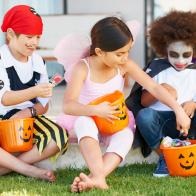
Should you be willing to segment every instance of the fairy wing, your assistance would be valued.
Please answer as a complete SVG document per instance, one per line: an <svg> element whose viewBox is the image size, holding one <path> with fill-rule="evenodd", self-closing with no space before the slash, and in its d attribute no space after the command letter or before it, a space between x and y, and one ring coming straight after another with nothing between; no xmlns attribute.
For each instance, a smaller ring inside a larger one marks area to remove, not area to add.
<svg viewBox="0 0 196 196"><path fill-rule="evenodd" d="M54 50L54 55L57 59L58 62L63 65L65 70L65 74L64 76L66 81L69 81L71 73L73 66L79 62L80 60L81 59L86 57L89 56L90 40L90 39L87 35L79 34L78 34L74 33L76 34L71 34L64 37L57 45Z"/></svg>
<svg viewBox="0 0 196 196"><path fill-rule="evenodd" d="M139 32L140 28L141 25L140 25L139 21L135 20L129 20L131 21L127 21L126 24L130 30L132 34L134 42L135 44L135 41Z"/></svg>

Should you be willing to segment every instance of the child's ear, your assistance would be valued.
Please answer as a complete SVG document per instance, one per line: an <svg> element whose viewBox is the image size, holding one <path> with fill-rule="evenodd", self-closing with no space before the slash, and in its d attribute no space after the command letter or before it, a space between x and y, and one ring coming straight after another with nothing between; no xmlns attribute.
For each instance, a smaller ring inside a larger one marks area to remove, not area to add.
<svg viewBox="0 0 196 196"><path fill-rule="evenodd" d="M103 55L103 51L99 48L95 48L95 54L98 56L102 56Z"/></svg>
<svg viewBox="0 0 196 196"><path fill-rule="evenodd" d="M7 31L7 36L9 40L15 36L15 33L12 28L8 28Z"/></svg>

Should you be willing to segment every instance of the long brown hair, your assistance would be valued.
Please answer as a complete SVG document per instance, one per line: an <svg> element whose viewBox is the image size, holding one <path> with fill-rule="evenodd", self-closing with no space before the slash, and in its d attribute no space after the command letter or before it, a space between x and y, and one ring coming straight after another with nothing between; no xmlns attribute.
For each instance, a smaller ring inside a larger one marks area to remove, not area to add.
<svg viewBox="0 0 196 196"><path fill-rule="evenodd" d="M90 49L90 55L95 55L95 48L99 48L104 51L109 52L116 50L124 46L131 40L133 41L133 37L131 32L125 23L121 20L115 17L107 17L97 22L93 27L91 31L91 39L92 43Z"/></svg>

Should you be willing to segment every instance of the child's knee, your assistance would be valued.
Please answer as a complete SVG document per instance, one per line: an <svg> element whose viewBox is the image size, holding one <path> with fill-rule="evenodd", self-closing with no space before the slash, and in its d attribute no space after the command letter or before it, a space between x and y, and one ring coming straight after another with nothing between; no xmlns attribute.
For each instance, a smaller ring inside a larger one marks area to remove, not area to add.
<svg viewBox="0 0 196 196"><path fill-rule="evenodd" d="M146 127L148 123L149 125L149 122L155 121L154 120L156 117L156 111L150 108L143 108L145 109L140 110L137 115L136 120L136 125L138 126L142 125L146 125Z"/></svg>
<svg viewBox="0 0 196 196"><path fill-rule="evenodd" d="M129 128L127 127L121 131L117 132L116 134L112 135L109 146L108 145L107 152L114 152L119 155L123 160L130 150L132 146L134 136L133 131ZM122 144L123 142L123 146Z"/></svg>
<svg viewBox="0 0 196 196"><path fill-rule="evenodd" d="M56 153L60 151L60 150L57 144L54 139L51 139L47 146L47 148L48 148L50 152Z"/></svg>
<svg viewBox="0 0 196 196"><path fill-rule="evenodd" d="M78 117L74 124L74 130L77 137L78 138L78 142L82 139L80 138L88 137L95 138L93 139L98 140L98 133L99 135L98 129L94 121L91 117L83 116L79 117Z"/></svg>

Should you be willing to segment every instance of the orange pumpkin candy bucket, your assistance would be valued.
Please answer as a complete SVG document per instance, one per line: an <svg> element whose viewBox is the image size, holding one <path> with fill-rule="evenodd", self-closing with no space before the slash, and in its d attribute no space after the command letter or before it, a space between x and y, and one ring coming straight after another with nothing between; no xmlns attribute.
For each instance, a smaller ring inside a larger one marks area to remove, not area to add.
<svg viewBox="0 0 196 196"><path fill-rule="evenodd" d="M33 127L34 119L32 118L27 118L23 119L19 119L1 120L0 123L0 144L2 148L9 152L19 152L26 151L30 150L33 146L33 132L34 128Z"/></svg>
<svg viewBox="0 0 196 196"><path fill-rule="evenodd" d="M191 144L192 145L187 146L177 147L164 147L161 145L160 149L161 149L164 155L169 172L171 176L196 176L196 140L190 140Z"/></svg>
<svg viewBox="0 0 196 196"><path fill-rule="evenodd" d="M118 118L119 116L119 120L113 120L113 123L112 123L105 119L100 117L94 116L92 117L94 120L98 128L100 133L104 135L111 135L119 131L128 126L129 120L127 110L125 103L124 95L120 91L116 91L112 93L111 93L98 98L88 104L92 105L96 105L99 104L103 102L108 102L112 104L110 105L119 105L119 109L121 112L121 114L115 114Z"/></svg>

